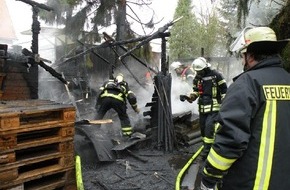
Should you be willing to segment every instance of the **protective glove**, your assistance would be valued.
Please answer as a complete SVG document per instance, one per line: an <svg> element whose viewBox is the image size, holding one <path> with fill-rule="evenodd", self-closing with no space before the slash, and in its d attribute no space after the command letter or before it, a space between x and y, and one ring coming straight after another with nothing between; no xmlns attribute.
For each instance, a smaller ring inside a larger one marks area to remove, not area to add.
<svg viewBox="0 0 290 190"><path fill-rule="evenodd" d="M140 109L137 107L133 110L137 113L140 113Z"/></svg>
<svg viewBox="0 0 290 190"><path fill-rule="evenodd" d="M184 101L188 99L189 98L185 95L180 95L180 101L184 102Z"/></svg>
<svg viewBox="0 0 290 190"><path fill-rule="evenodd" d="M200 189L203 190L215 190L215 188L213 187L207 187L201 180Z"/></svg>
<svg viewBox="0 0 290 190"><path fill-rule="evenodd" d="M193 94L195 93L190 93L189 96L190 101L192 102L196 100L197 99L197 95Z"/></svg>

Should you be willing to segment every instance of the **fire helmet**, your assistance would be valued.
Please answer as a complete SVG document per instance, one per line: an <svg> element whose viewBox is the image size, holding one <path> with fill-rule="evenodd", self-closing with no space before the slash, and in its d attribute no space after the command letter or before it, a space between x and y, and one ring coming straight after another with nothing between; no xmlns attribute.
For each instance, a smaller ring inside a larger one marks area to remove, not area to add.
<svg viewBox="0 0 290 190"><path fill-rule="evenodd" d="M177 62L173 62L171 65L171 68L174 70L182 66L183 64L181 62L175 61Z"/></svg>
<svg viewBox="0 0 290 190"><path fill-rule="evenodd" d="M206 60L204 57L199 57L195 59L192 63L192 68L196 71L200 71L211 66Z"/></svg>
<svg viewBox="0 0 290 190"><path fill-rule="evenodd" d="M271 28L267 27L246 27L240 34L239 36L234 42L231 46L231 51L233 52L244 53L248 52L257 53L266 53L264 54L272 53L276 53L281 51L286 46L289 41L290 40L283 40L277 41L277 38L275 33Z"/></svg>

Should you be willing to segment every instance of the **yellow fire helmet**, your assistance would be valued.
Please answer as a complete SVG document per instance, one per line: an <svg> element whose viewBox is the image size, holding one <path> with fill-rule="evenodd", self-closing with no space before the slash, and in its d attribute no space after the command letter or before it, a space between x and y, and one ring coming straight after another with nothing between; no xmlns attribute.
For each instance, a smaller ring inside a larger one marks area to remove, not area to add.
<svg viewBox="0 0 290 190"><path fill-rule="evenodd" d="M281 40L277 41L277 38L275 33L271 28L267 27L246 27L240 34L239 36L231 46L231 51L233 52L246 53L246 52L259 53L266 54L277 53L284 49L287 44L289 41L289 39L285 40Z"/></svg>

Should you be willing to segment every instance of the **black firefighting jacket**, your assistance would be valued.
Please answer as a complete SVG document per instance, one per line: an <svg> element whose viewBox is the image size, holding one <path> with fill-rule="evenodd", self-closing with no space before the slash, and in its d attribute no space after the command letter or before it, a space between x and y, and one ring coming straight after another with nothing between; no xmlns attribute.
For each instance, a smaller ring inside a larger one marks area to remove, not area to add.
<svg viewBox="0 0 290 190"><path fill-rule="evenodd" d="M199 113L208 113L213 111L215 112L219 111L220 107L221 101L224 97L227 91L227 86L226 82L221 74L215 70L210 70L212 69L208 68L207 67L205 75L201 77L197 76L195 78L193 82L193 94L197 97L199 97L198 103L199 107Z"/></svg>
<svg viewBox="0 0 290 190"><path fill-rule="evenodd" d="M239 76L233 84L229 88L220 110L218 120L220 127L216 134L214 143L207 158L203 172L204 177L203 180L207 183L222 180L222 190L283 190L290 189L290 166L289 162L290 158L290 76L282 67L280 58L277 56L263 61Z"/></svg>
<svg viewBox="0 0 290 190"><path fill-rule="evenodd" d="M107 97L113 98L123 102L126 106L126 98L134 110L137 108L137 99L134 93L130 90L127 82L125 81L118 83L115 80L111 79L107 81L100 87L100 90L101 92L98 99L99 104L100 102L101 104L101 99Z"/></svg>

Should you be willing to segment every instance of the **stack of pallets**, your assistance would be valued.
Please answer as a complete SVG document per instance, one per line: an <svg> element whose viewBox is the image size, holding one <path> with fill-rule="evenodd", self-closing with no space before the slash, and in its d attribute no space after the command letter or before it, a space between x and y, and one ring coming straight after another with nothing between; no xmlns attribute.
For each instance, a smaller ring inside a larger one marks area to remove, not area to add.
<svg viewBox="0 0 290 190"><path fill-rule="evenodd" d="M0 189L76 189L75 182L75 165L73 139L74 135L75 109L72 105L66 105L44 100L28 100L24 101L0 101Z"/></svg>

